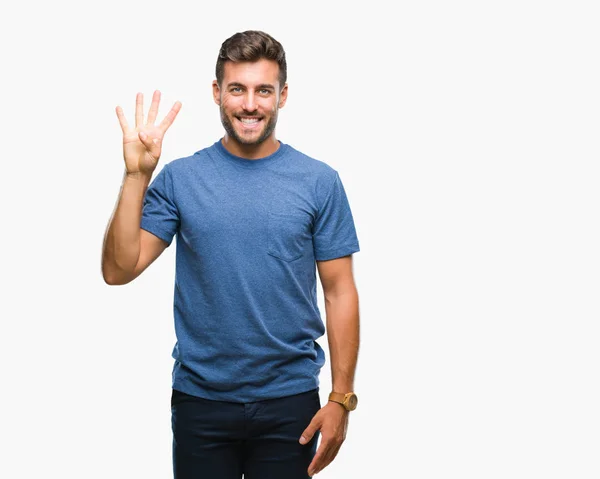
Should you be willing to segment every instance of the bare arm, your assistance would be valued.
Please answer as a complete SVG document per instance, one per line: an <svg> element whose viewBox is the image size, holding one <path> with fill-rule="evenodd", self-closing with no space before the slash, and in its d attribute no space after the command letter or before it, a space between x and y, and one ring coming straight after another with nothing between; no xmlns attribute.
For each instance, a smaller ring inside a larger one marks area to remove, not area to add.
<svg viewBox="0 0 600 479"><path fill-rule="evenodd" d="M331 362L332 382L332 391L342 393L353 391L355 371L358 357L360 332L358 295L354 281L352 266L352 256L345 257L324 261L316 261L324 293L326 312L326 323Z"/></svg>
<svg viewBox="0 0 600 479"><path fill-rule="evenodd" d="M324 293L327 319L327 329L331 363L333 392L345 394L354 390L354 378L359 346L359 319L358 296L354 282L352 268L352 255L325 261L316 261ZM312 476L319 472L335 458L346 437L350 413L336 402L330 401L318 411L302 434L301 444L309 444L317 430L321 430L321 443L308 469L308 474Z"/></svg>
<svg viewBox="0 0 600 479"><path fill-rule="evenodd" d="M130 127L120 106L115 107L123 134L123 149L125 164L125 171L116 207L110 220L105 234L102 255L102 273L105 283L113 285L127 284L141 274L164 250L169 245L165 241L140 228L144 196L160 157L164 135L176 117L181 107L181 103L177 102L159 125L154 125L160 101L160 92L155 90L146 123L144 123L143 104L143 95L139 92L136 97L135 126Z"/></svg>
<svg viewBox="0 0 600 479"><path fill-rule="evenodd" d="M150 179L142 175L129 175L125 172L116 207L105 233L102 257L102 272L105 283L113 285L122 285L130 282L142 273L167 247L168 243L152 234L140 228L143 200Z"/></svg>

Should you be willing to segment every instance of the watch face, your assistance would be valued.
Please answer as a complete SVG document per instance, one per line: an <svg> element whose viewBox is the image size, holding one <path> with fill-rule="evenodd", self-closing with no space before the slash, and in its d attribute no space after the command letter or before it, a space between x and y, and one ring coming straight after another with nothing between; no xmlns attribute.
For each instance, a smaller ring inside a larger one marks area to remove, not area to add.
<svg viewBox="0 0 600 479"><path fill-rule="evenodd" d="M352 410L356 409L358 403L358 399L356 395L357 394L353 394L348 397L347 402L348 409L352 411Z"/></svg>

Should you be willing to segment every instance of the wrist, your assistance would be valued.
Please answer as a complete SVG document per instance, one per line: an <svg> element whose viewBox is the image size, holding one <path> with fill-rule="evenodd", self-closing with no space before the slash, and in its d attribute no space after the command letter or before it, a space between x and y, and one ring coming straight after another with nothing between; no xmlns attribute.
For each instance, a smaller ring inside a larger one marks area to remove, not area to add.
<svg viewBox="0 0 600 479"><path fill-rule="evenodd" d="M123 179L124 184L126 182L134 184L139 184L147 187L151 181L152 174L147 174L139 172L132 172L132 173L125 171Z"/></svg>
<svg viewBox="0 0 600 479"><path fill-rule="evenodd" d="M342 403L329 399L328 402L328 404L335 404L345 412L349 412L348 410Z"/></svg>

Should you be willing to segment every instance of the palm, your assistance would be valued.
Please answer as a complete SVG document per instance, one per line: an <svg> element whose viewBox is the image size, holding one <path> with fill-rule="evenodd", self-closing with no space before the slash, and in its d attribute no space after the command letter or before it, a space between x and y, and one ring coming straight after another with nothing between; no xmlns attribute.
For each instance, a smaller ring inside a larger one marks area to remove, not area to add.
<svg viewBox="0 0 600 479"><path fill-rule="evenodd" d="M144 127L129 131L123 135L123 151L128 173L139 172L149 174L153 172L158 162L162 149L161 147L163 134L156 126ZM139 131L143 131L150 138L158 139L157 143L156 150L150 151L139 138Z"/></svg>
<svg viewBox="0 0 600 479"><path fill-rule="evenodd" d="M161 154L164 135L174 120L181 107L181 102L176 102L170 111L159 125L154 125L158 111L160 99L160 91L155 91L146 123L143 119L143 94L137 93L136 101L135 128L130 127L123 114L121 107L117 106L116 110L123 133L123 150L127 174L139 173L151 175L156 167ZM140 138L140 133L144 133L146 137L143 142Z"/></svg>

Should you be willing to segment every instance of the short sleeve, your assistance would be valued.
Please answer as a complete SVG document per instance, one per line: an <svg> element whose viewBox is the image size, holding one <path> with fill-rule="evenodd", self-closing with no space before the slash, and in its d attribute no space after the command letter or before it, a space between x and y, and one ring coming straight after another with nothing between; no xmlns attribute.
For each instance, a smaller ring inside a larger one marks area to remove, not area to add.
<svg viewBox="0 0 600 479"><path fill-rule="evenodd" d="M359 245L354 222L349 203L342 183L338 173L336 171L334 182L321 207L315 220L313 231L313 243L315 260L319 261L332 259L348 255L360 251Z"/></svg>
<svg viewBox="0 0 600 479"><path fill-rule="evenodd" d="M174 236L179 228L179 213L173 197L173 186L170 171L167 163L157 175L147 188L143 204L141 223L141 228L164 240L170 245Z"/></svg>

